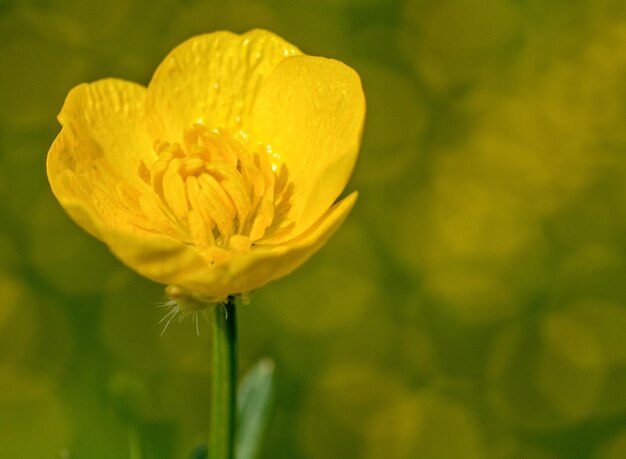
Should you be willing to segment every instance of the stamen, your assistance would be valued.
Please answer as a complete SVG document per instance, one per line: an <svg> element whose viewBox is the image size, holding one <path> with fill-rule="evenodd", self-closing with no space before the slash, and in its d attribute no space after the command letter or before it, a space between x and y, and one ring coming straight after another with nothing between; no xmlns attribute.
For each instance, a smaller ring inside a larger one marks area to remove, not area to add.
<svg viewBox="0 0 626 459"><path fill-rule="evenodd" d="M285 215L290 196L287 173L284 165L279 164L280 157L268 147L251 150L247 136L239 134L236 139L224 130L211 131L201 124L196 124L182 132L182 144L158 140L153 145L157 158L149 168L144 162L139 165L138 174L142 180L151 186L176 231L181 231L179 239L196 246L211 265L216 265L227 261L233 254L249 251L255 242L267 235L268 229L277 228L275 215Z"/></svg>

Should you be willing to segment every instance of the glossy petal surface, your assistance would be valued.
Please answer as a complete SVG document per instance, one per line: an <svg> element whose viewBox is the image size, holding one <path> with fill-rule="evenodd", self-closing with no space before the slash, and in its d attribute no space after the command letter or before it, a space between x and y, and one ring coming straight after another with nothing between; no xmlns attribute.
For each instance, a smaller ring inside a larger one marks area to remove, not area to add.
<svg viewBox="0 0 626 459"><path fill-rule="evenodd" d="M54 194L61 203L72 202L81 202L98 223L128 232L163 231L168 224L155 204L150 215L145 215L141 208L139 196L144 194L145 184L140 180L137 172L142 162L149 163L155 160L150 138L145 127L145 88L134 83L115 79L106 79L89 84L82 84L73 89L68 95L62 110L58 117L63 127L50 149L47 161L48 177ZM94 226L82 217L78 223L94 235Z"/></svg>
<svg viewBox="0 0 626 459"><path fill-rule="evenodd" d="M253 30L240 36L229 32L217 32L194 37L184 42L173 50L158 67L149 85L147 103L153 124L154 134L161 137L177 140L184 129L195 123L202 123L210 129L223 128L236 132L240 130L250 111L263 82L285 57L302 53L297 48L272 33L262 30Z"/></svg>
<svg viewBox="0 0 626 459"><path fill-rule="evenodd" d="M270 235L268 240L278 241L293 238L304 231L324 213L344 189L354 167L359 149L365 113L365 101L359 76L354 70L338 61L319 57L295 56L282 61L262 87L254 109L251 124L252 137L271 144L273 152L279 156L285 166L290 180L294 187L290 210L283 226L287 230L274 236Z"/></svg>

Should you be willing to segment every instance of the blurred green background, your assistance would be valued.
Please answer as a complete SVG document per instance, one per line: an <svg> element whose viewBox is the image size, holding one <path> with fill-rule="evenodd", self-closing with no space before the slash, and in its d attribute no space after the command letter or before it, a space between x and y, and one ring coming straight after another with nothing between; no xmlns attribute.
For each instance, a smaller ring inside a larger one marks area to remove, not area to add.
<svg viewBox="0 0 626 459"><path fill-rule="evenodd" d="M310 54L335 57L359 70L368 100L368 116L361 157L349 187L362 193L350 220L322 251L296 273L253 294L251 304L239 309L241 372L265 355L277 362L278 402L263 457L270 459L384 458L623 459L626 455L626 5L622 0L273 0L200 1L114 0L105 1L1 0L0 11L0 458L111 459L186 458L192 448L206 439L209 399L209 324L203 324L199 338L192 323L176 324L160 337L163 289L130 272L67 218L49 190L45 174L45 153L60 128L55 118L68 91L77 83L112 76L145 83L168 50L194 34L224 29L242 32L256 26L271 29Z"/></svg>

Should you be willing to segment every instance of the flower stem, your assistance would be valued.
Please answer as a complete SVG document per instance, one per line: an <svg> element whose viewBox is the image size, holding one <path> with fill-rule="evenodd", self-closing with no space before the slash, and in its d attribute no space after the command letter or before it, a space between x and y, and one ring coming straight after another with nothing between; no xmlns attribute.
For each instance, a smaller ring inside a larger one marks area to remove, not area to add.
<svg viewBox="0 0 626 459"><path fill-rule="evenodd" d="M209 439L209 450L211 459L234 459L234 441L236 425L236 391L237 369L237 338L235 305L233 296L229 296L227 302L215 305L215 314L212 333L212 380Z"/></svg>

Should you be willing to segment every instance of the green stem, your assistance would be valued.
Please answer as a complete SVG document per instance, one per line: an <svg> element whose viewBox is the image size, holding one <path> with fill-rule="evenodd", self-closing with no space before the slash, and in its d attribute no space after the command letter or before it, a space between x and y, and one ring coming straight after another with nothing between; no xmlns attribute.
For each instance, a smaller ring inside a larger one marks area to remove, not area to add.
<svg viewBox="0 0 626 459"><path fill-rule="evenodd" d="M136 425L132 424L129 428L128 434L129 446L129 459L142 459L140 440Z"/></svg>
<svg viewBox="0 0 626 459"><path fill-rule="evenodd" d="M236 313L233 295L229 296L227 302L215 306L215 314L212 333L212 380L209 439L209 450L211 459L234 459L234 441L236 425L236 391L237 369L237 344Z"/></svg>

